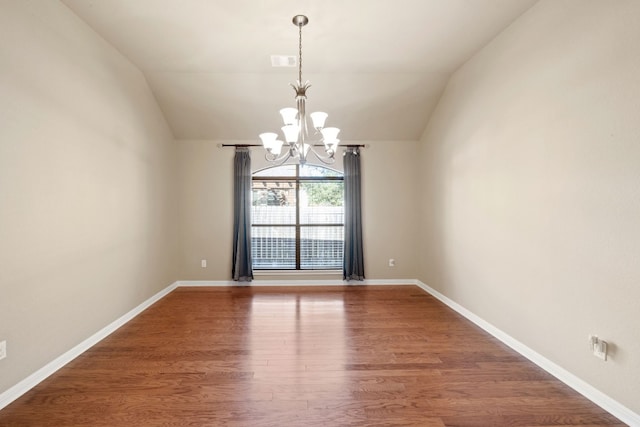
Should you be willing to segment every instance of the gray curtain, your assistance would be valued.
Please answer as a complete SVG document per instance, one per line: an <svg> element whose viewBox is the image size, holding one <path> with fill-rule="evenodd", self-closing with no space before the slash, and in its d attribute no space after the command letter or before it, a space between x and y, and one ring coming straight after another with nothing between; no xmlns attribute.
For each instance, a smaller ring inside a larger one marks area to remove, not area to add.
<svg viewBox="0 0 640 427"><path fill-rule="evenodd" d="M234 160L234 217L232 277L234 281L243 281L250 282L253 278L251 251L251 164L249 149L245 147L237 147Z"/></svg>
<svg viewBox="0 0 640 427"><path fill-rule="evenodd" d="M364 266L362 229L361 198L360 153L358 147L348 147L344 157L344 185L345 207L345 229L343 271L343 279L348 281L355 280L361 281L365 279Z"/></svg>

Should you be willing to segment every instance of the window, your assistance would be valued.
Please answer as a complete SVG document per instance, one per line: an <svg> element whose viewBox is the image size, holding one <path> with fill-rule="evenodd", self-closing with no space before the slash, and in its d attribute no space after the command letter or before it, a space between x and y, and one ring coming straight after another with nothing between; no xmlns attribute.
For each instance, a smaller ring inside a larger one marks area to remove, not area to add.
<svg viewBox="0 0 640 427"><path fill-rule="evenodd" d="M342 174L324 167L309 165L285 165L262 170L252 175L252 250L253 268L257 270L277 269L304 270L341 269L343 261L344 219L344 187Z"/></svg>

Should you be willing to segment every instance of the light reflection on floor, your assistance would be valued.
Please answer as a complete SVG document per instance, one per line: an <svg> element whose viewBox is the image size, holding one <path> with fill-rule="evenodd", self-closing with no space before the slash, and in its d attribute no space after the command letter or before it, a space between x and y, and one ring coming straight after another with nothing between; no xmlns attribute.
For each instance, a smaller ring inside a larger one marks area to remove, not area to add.
<svg viewBox="0 0 640 427"><path fill-rule="evenodd" d="M272 389L273 394L286 391L289 395L294 392L304 393L307 388L304 384L313 385L316 391L318 382L326 385L327 391L339 390L344 386L345 380L346 349L344 299L342 293L301 295L263 293L254 295L251 304L250 330L248 340L251 344L251 369L254 373L254 384L263 388L277 379L278 384L286 384L290 387L286 390ZM322 378L317 372L322 371Z"/></svg>

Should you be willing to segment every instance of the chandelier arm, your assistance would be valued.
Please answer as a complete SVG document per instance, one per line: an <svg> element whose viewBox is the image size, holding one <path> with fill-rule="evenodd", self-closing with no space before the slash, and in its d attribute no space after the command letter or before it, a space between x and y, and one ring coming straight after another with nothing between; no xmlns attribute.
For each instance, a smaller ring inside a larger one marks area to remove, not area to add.
<svg viewBox="0 0 640 427"><path fill-rule="evenodd" d="M323 156L321 155L311 146L309 151L313 152L313 153L318 160L324 164L329 165L333 164L335 161L335 153L332 152L332 154L328 156Z"/></svg>
<svg viewBox="0 0 640 427"><path fill-rule="evenodd" d="M283 164L292 157L291 150L289 147L283 155L279 157L275 156L274 155L270 156L271 153L267 152L265 152L265 160L266 160L270 163L274 164L275 166L279 166Z"/></svg>

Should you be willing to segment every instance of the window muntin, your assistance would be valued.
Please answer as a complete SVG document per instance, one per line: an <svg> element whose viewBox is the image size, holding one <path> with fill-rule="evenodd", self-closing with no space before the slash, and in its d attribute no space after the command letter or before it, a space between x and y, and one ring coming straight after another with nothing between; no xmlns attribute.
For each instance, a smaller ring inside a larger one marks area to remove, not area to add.
<svg viewBox="0 0 640 427"><path fill-rule="evenodd" d="M253 176L252 197L252 250L253 268L257 270L279 269L304 270L337 269L342 268L344 233L344 194L343 177L339 172L318 166L285 165L256 172Z"/></svg>

